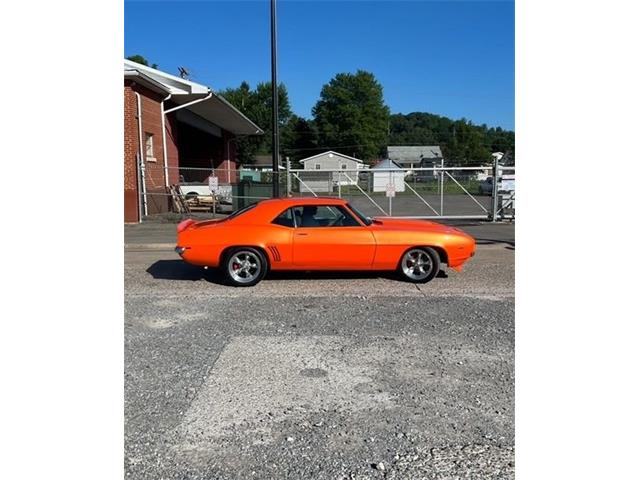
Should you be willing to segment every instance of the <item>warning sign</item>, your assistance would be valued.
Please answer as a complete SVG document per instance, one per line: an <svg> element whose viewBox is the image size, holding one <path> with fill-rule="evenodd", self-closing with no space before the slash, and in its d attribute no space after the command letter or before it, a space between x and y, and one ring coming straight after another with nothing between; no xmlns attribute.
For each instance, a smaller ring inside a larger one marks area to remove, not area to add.
<svg viewBox="0 0 640 480"><path fill-rule="evenodd" d="M209 188L210 192L213 193L217 193L218 189L218 179L216 176L212 175L208 178Z"/></svg>
<svg viewBox="0 0 640 480"><path fill-rule="evenodd" d="M395 188L395 184L393 183L388 183L386 186L386 196L389 197L395 197L396 190Z"/></svg>

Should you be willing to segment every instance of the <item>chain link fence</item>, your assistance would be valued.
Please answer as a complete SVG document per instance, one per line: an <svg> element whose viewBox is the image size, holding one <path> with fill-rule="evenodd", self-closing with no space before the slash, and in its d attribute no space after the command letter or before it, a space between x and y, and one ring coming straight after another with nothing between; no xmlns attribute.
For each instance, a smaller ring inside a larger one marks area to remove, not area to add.
<svg viewBox="0 0 640 480"><path fill-rule="evenodd" d="M515 219L515 167L483 166L416 168L361 168L356 170L304 169L281 169L277 175L281 196L324 197L337 197L346 199L367 215L433 219L481 219L495 221ZM214 218L250 204L272 197L274 172L252 168L230 169L214 169L202 167L165 168L161 165L146 163L140 173L140 217L144 220L176 220L187 217Z"/></svg>

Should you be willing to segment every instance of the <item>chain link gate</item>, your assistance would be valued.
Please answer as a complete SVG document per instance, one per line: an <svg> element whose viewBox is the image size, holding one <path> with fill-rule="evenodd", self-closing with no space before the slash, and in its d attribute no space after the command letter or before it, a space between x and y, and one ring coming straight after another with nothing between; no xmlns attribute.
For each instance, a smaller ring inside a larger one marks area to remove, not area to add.
<svg viewBox="0 0 640 480"><path fill-rule="evenodd" d="M483 166L415 168L411 169L402 168L320 169L292 169L287 171L287 192L289 196L335 196L346 199L366 214L372 216L384 215L405 218L444 219L515 220L515 167L494 166ZM508 184L502 177L508 177Z"/></svg>

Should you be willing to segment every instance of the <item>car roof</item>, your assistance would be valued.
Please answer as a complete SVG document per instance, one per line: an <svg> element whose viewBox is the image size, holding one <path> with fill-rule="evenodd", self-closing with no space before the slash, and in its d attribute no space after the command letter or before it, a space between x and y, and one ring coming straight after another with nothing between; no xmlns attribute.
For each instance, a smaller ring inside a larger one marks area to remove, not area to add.
<svg viewBox="0 0 640 480"><path fill-rule="evenodd" d="M347 205L344 199L332 197L287 197L285 198L266 199L256 203L254 208L248 210L238 216L230 217L228 220L234 224L258 224L271 221L285 210L292 207L310 205Z"/></svg>
<svg viewBox="0 0 640 480"><path fill-rule="evenodd" d="M347 203L344 199L333 197L287 197L285 198L279 198L264 200L258 203L266 205L276 205L284 207L288 206L307 205L343 205Z"/></svg>

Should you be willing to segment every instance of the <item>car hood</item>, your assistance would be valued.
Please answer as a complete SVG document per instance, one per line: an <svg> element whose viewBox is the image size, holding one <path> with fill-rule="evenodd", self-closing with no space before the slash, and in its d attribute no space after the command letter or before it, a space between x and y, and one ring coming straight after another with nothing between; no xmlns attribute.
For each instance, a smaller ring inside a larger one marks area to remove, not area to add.
<svg viewBox="0 0 640 480"><path fill-rule="evenodd" d="M406 219L386 217L373 217L374 222L373 226L384 229L411 230L422 230L434 232L441 232L443 233L469 235L467 233L454 227L427 220L413 219Z"/></svg>

